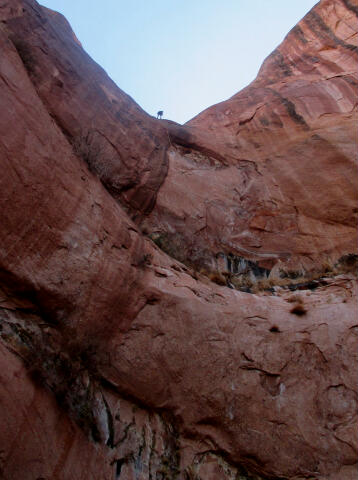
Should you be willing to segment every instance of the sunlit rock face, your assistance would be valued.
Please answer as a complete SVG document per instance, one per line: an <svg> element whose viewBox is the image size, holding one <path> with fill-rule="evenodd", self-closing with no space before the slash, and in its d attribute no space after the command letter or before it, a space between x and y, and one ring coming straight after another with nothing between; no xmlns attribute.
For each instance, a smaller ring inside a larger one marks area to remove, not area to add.
<svg viewBox="0 0 358 480"><path fill-rule="evenodd" d="M5 479L182 480L355 479L357 474L357 320L355 220L356 208L356 148L354 106L356 99L356 1L323 1L309 13L265 62L255 82L228 101L207 110L184 126L153 119L112 83L103 70L89 58L63 17L29 0L0 0L0 195L2 207L0 214L0 477ZM233 288L241 278L260 284L254 295ZM271 281L271 290L264 290L264 281Z"/></svg>
<svg viewBox="0 0 358 480"><path fill-rule="evenodd" d="M219 252L257 261L264 267L288 270L303 271L322 270L323 262L335 263L342 255L356 251L357 199L356 176L357 94L357 3L340 0L323 0L289 33L283 42L265 61L255 81L228 100L209 108L190 121L182 128L169 124L168 129L172 135L173 145L169 152L169 171L147 226L149 230L169 236L180 245L181 259L199 265L204 262L208 268L217 268L216 257Z"/></svg>

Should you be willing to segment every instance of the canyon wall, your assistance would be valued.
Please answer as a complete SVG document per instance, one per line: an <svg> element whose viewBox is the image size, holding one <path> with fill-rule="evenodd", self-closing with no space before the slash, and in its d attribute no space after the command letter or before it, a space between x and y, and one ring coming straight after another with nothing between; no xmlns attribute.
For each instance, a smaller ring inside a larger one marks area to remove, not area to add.
<svg viewBox="0 0 358 480"><path fill-rule="evenodd" d="M300 23L265 62L255 82L228 101L208 109L184 126L151 118L109 79L84 51L64 18L30 0L0 0L0 166L1 170L0 295L0 476L5 479L119 479L246 480L290 479L351 480L357 475L357 351L358 341L356 277L356 113L356 1L322 0ZM220 286L210 280L210 272L240 274L245 270L248 275L270 275L273 288L248 294L226 285L235 279L227 276ZM287 285L279 285L280 272L286 272ZM300 270L301 284L291 278Z"/></svg>
<svg viewBox="0 0 358 480"><path fill-rule="evenodd" d="M170 243L178 246L181 260L198 265L205 263L208 268L217 268L217 255L240 257L257 262L277 277L280 270L310 273L324 271L324 265L336 263L343 255L356 252L357 238L356 138L357 134L357 5L353 2L338 0L324 0L312 9L265 61L255 81L228 100L209 108L182 127L168 124L168 131L172 132L169 171L150 218L145 222L148 230L158 235L170 238Z"/></svg>

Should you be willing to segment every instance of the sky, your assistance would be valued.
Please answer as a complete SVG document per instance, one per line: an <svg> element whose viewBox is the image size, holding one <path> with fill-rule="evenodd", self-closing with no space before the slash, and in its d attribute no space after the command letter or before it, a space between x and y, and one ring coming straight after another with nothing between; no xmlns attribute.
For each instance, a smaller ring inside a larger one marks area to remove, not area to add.
<svg viewBox="0 0 358 480"><path fill-rule="evenodd" d="M101 65L118 86L128 94L150 115L155 115L158 110L164 110L164 117L179 123L184 123L208 107L232 96L254 80L263 61L282 41L291 28L316 4L318 0L96 0L40 0L41 4L65 15L82 45L95 61Z"/></svg>

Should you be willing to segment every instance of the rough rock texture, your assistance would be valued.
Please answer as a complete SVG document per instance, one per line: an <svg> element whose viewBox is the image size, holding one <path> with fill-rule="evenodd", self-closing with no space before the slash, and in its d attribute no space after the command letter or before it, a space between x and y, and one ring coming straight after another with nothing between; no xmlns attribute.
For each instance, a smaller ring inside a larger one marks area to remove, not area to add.
<svg viewBox="0 0 358 480"><path fill-rule="evenodd" d="M181 260L187 260L196 265L204 264L211 269L223 269L215 260L220 253L257 261L268 270L277 265L272 275L277 275L277 268L297 271L324 270L323 263L334 263L344 254L356 252L357 198L356 178L357 166L356 144L357 130L357 1L322 0L287 36L281 45L266 59L255 81L230 99L206 110L182 127L168 124L173 144L169 152L170 162L168 175L160 191L151 217L145 223L147 229L177 245Z"/></svg>
<svg viewBox="0 0 358 480"><path fill-rule="evenodd" d="M275 110L283 125L273 163L278 170L276 195L280 190L276 219L286 218L285 207L296 205L310 242L318 221L324 225L325 239L317 226L312 254L313 263L329 255L345 255L345 266L353 272L290 287L250 294L219 286L160 250L138 227L139 223L164 244L163 233L178 234L177 250L187 248L183 260L191 262L193 253L200 257L206 244L208 260L218 248L236 268L260 269L258 265L232 255L224 248L231 219L221 214L238 200L229 200L220 181L252 193L239 205L241 213L257 211L259 199L267 206L271 176L261 171L263 159L251 156L253 136L273 151L274 126L270 134L256 127L256 117L240 126L247 152L243 161L231 156L233 133L222 125L221 106L214 107L184 127L151 119L88 58L63 18L30 0L0 0L0 196L1 200L0 271L0 476L6 480L22 479L221 480L259 480L276 479L354 480L357 474L357 369L358 335L355 269L354 226L350 209L355 192L350 183L354 159L353 118L347 106L353 93L342 88L342 101L328 102L332 111L320 118L318 127L302 127L286 102L261 107L268 117ZM353 41L347 33L357 3L322 1L299 26L317 22L311 47L328 44L330 60L317 62L324 71L342 63L344 83L355 51L345 46ZM314 147L320 165L335 165L335 176L322 175L327 194L314 182L306 184L296 163L278 161L294 151L307 167ZM289 239L295 237L289 230L281 238L274 229L253 228L247 216L246 231L267 247L285 242L288 258L304 256ZM187 243L189 233L201 226L196 214L210 189L217 188L209 220L217 219L216 229L198 235L196 244ZM268 58L254 87L258 100L262 82L296 90L294 79L282 80L280 59L275 69ZM324 84L316 91L329 92L330 80L317 71L311 74ZM336 30L333 38L314 15L319 15ZM189 213L179 225L175 212L181 204ZM286 181L293 182L298 183L289 204ZM292 52L296 44L289 37L280 49ZM323 201L319 219L313 208L320 194ZM329 198L336 200L336 214L324 202ZM249 102L243 93L227 102ZM312 212L310 223L304 215L310 201ZM188 188L190 178L198 194ZM345 18L339 25L335 15ZM266 184L266 195L259 191Z"/></svg>
<svg viewBox="0 0 358 480"><path fill-rule="evenodd" d="M129 211L139 211L145 213L151 209L155 201L155 195L167 172L167 164L166 151L168 140L167 134L154 119L148 117L134 101L114 84L105 73L84 51L67 22L62 15L39 6L32 1L13 0L9 1L2 0L1 18L5 18L6 30L25 66L38 95L51 117L73 145L75 152L87 162L92 171L96 173L115 198L120 198ZM8 9L14 10L18 4L17 10L20 14L9 15Z"/></svg>

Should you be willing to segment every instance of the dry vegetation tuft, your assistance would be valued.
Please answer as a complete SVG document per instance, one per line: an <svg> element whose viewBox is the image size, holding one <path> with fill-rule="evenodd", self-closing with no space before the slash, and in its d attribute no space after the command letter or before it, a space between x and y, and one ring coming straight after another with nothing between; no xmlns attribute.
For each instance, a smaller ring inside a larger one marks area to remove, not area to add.
<svg viewBox="0 0 358 480"><path fill-rule="evenodd" d="M302 316L306 314L308 312L302 303L296 303L292 308L290 311L290 313L300 316Z"/></svg>

